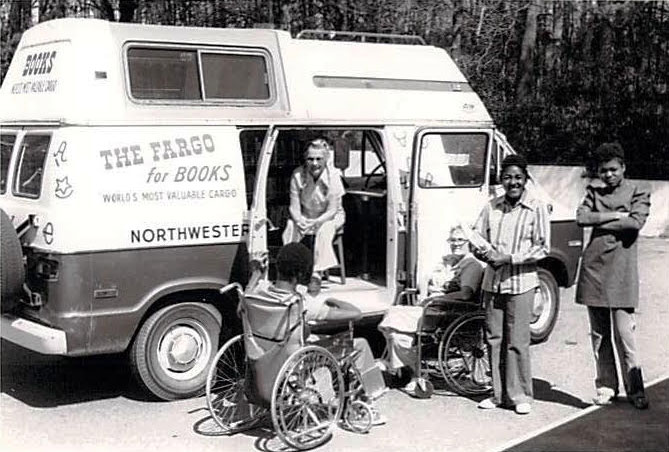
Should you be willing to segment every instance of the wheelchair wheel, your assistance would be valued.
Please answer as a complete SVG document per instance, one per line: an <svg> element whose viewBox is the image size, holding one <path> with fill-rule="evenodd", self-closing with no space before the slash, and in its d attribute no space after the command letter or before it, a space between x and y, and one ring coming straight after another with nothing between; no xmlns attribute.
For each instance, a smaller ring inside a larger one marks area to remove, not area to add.
<svg viewBox="0 0 669 452"><path fill-rule="evenodd" d="M485 313L474 312L462 315L454 320L442 336L439 347L439 362L443 376L452 390L459 394L467 396L485 394L491 391L492 385L488 348L485 339Z"/></svg>
<svg viewBox="0 0 669 452"><path fill-rule="evenodd" d="M289 446L302 450L317 447L329 439L341 416L344 403L344 385L342 373L338 362L330 352L320 346L307 346L293 353L280 370L273 388L271 404L271 415L276 434Z"/></svg>
<svg viewBox="0 0 669 452"><path fill-rule="evenodd" d="M206 401L212 417L221 428L225 434L231 434L252 428L264 417L266 410L248 402L244 392L247 362L242 335L237 335L224 344L215 356L207 376L206 385Z"/></svg>
<svg viewBox="0 0 669 452"><path fill-rule="evenodd" d="M370 431L373 421L373 413L371 407L365 402L359 400L355 400L349 403L348 403L344 412L344 425L350 430L357 433L366 433Z"/></svg>

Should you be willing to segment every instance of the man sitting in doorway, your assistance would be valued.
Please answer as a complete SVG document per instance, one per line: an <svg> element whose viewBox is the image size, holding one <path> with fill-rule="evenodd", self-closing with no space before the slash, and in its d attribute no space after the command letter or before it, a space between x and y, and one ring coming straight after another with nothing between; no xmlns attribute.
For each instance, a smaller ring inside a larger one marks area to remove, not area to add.
<svg viewBox="0 0 669 452"><path fill-rule="evenodd" d="M345 192L340 173L330 162L333 147L323 138L318 138L308 143L304 153L305 163L294 170L291 176L289 190L290 195L289 218L282 237L284 244L301 241L308 236L313 236L314 271L310 285L310 293L317 294L320 290L321 280L324 272L338 263L332 244L336 233L345 224L345 216L342 204L342 198Z"/></svg>

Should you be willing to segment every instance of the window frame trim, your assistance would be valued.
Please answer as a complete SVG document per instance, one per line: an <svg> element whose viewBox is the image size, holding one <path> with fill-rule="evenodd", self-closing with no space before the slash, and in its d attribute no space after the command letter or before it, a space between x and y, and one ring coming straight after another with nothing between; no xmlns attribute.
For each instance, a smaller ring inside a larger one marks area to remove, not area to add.
<svg viewBox="0 0 669 452"><path fill-rule="evenodd" d="M455 189L481 189L487 182L487 167L490 157L489 149L492 141L494 139L492 135L484 130L448 129L429 128L416 134L420 139L421 144L424 137L429 134L450 135L454 135L458 134L463 135L486 135L486 142L483 167L483 177L480 184L462 185L426 186L418 179L416 186L421 189L446 189L450 190ZM419 172L421 168L424 149L419 149L416 165Z"/></svg>
<svg viewBox="0 0 669 452"><path fill-rule="evenodd" d="M236 45L231 46L217 45L204 45L181 43L143 41L126 41L122 48L122 57L126 96L133 103L137 105L192 106L205 106L260 107L266 108L276 105L278 98L278 90L273 61L271 52L267 48L251 46L247 47ZM200 99L143 99L133 96L130 75L130 69L128 51L133 48L185 51L195 51L198 74L198 80L200 91ZM260 56L264 59L267 71L269 98L265 100L254 100L241 98L229 99L207 98L205 90L202 53L209 53L231 55L247 55Z"/></svg>
<svg viewBox="0 0 669 452"><path fill-rule="evenodd" d="M8 194L13 192L12 188L13 184L14 177L13 172L13 164L15 159L15 155L17 144L22 141L20 134L21 130L12 128L7 129L7 128L2 127L2 133L6 135L13 135L14 139L7 164L7 169L4 191L0 190L0 196L5 196Z"/></svg>

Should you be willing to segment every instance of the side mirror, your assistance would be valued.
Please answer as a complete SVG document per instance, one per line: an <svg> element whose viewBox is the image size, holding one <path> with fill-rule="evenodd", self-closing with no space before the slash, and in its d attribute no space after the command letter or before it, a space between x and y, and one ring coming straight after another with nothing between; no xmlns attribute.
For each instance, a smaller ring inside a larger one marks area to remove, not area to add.
<svg viewBox="0 0 669 452"><path fill-rule="evenodd" d="M340 138L335 140L334 145L334 166L340 170L344 170L349 167L349 148L347 140Z"/></svg>

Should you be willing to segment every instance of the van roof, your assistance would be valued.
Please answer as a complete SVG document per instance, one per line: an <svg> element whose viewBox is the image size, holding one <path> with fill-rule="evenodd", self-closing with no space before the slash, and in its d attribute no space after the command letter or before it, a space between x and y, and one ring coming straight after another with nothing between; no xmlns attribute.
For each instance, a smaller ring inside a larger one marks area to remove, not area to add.
<svg viewBox="0 0 669 452"><path fill-rule="evenodd" d="M294 39L285 31L262 29L201 28L117 23L94 19L55 19L39 24L24 32L0 91L0 119L1 123L130 124L152 123L177 124L212 122L330 122L403 123L430 122L489 126L492 121L482 102L448 54L442 49L431 46ZM173 46L218 51L229 49L260 49L270 60L269 75L273 87L271 100L262 104L218 102L137 101L130 94L126 63L126 48L137 44L151 46Z"/></svg>

